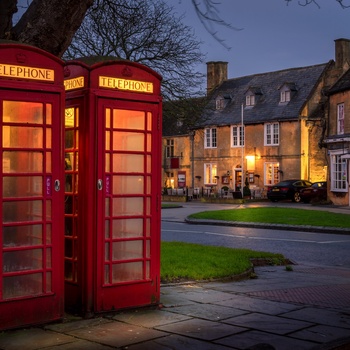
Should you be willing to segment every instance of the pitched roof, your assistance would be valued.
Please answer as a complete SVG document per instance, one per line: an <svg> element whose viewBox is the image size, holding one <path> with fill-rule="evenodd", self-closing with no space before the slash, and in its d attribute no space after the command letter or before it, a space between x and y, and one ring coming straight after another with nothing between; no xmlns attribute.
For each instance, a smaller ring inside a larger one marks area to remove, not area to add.
<svg viewBox="0 0 350 350"><path fill-rule="evenodd" d="M321 76L322 76L329 63L305 67L295 68L229 79L218 86L212 94L211 99L202 118L198 127L228 125L237 124L241 123L241 116L242 104L244 104L244 124L251 124L267 122L294 120L298 119L302 108L309 98ZM256 104L253 106L245 106L245 97L248 90L252 91L252 87L258 87L261 94L257 94L256 99ZM291 90L291 100L287 103L280 103L280 88L285 85L294 87ZM216 110L215 105L216 98L222 96L232 96L232 98L223 110Z"/></svg>
<svg viewBox="0 0 350 350"><path fill-rule="evenodd" d="M332 87L332 88L328 90L328 94L332 95L332 94L343 91L348 90L350 90L350 68Z"/></svg>

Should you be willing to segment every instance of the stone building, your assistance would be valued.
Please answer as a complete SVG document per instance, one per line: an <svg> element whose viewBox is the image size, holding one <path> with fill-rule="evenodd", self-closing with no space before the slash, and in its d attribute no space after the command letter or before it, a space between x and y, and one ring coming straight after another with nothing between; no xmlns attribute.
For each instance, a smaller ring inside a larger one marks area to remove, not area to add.
<svg viewBox="0 0 350 350"><path fill-rule="evenodd" d="M349 186L350 160L350 70L347 70L332 87L328 92L329 99L328 106L328 122L327 135L325 139L325 143L328 150L329 175L328 178L328 197L335 205L350 205ZM349 66L349 59L350 55L348 51L348 56L339 53L339 56L344 59L343 66ZM345 46L345 51L350 49L350 41L343 40L342 42L338 42L338 46ZM340 69L340 74L342 73L342 69Z"/></svg>
<svg viewBox="0 0 350 350"><path fill-rule="evenodd" d="M247 181L253 193L264 194L267 188L283 179L302 178L313 182L327 179L328 166L327 151L323 142L326 134L328 106L325 92L336 82L346 69L349 55L349 43L345 38L336 41L336 61L331 60L323 64L282 70L228 79L226 62L207 62L207 103L196 125L181 135L163 135L164 148L172 146L178 163L172 165L168 162L168 166L164 174L164 183L172 187L187 186L218 193L224 187L239 192ZM165 150L164 157L164 164L170 153Z"/></svg>

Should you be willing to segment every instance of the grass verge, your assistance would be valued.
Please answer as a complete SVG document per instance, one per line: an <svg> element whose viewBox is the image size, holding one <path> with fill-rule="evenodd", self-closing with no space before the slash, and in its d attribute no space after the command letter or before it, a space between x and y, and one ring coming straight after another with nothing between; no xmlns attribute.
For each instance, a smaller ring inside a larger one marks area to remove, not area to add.
<svg viewBox="0 0 350 350"><path fill-rule="evenodd" d="M282 208L269 207L265 208L252 208L236 209L212 211L201 212L190 215L189 218L200 219L220 220L229 221L254 222L278 224L301 225L321 226L328 227L350 228L350 219L348 214L335 213L324 211L289 208Z"/></svg>
<svg viewBox="0 0 350 350"><path fill-rule="evenodd" d="M235 249L224 247L208 246L196 244L179 242L162 242L161 255L161 280L163 283L187 281L188 280L205 280L222 279L239 275L247 271L252 266L251 259L266 259L270 264L277 265L283 265L286 260L283 255L246 249Z"/></svg>

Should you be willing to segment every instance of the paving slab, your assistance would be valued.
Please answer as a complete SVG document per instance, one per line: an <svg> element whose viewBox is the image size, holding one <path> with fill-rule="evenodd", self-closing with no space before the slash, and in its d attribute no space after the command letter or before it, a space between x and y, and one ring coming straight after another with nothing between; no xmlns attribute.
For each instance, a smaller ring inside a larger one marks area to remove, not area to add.
<svg viewBox="0 0 350 350"><path fill-rule="evenodd" d="M179 313L183 315L214 321L218 321L222 320L236 316L245 314L248 312L230 307L226 307L218 304L202 304L196 303L198 304L191 304L193 305L174 307L175 308L166 309L170 312L175 313Z"/></svg>
<svg viewBox="0 0 350 350"><path fill-rule="evenodd" d="M185 320L192 319L192 317L182 314L164 311L164 310L136 310L130 311L126 313L121 313L116 315L111 319L118 321L139 326L151 328ZM184 306L185 309L190 306Z"/></svg>
<svg viewBox="0 0 350 350"><path fill-rule="evenodd" d="M68 332L69 335L82 339L117 348L161 337L166 336L167 334L158 330L146 328L114 321L100 325L80 329Z"/></svg>
<svg viewBox="0 0 350 350"><path fill-rule="evenodd" d="M278 334L282 335L297 331L313 325L313 323L297 320L290 319L274 316L257 313L253 312L248 314L239 316L224 320L223 322L237 326L263 331L269 332L273 334Z"/></svg>
<svg viewBox="0 0 350 350"><path fill-rule="evenodd" d="M349 329L344 328L327 326L323 325L318 325L312 327L295 332L291 333L289 336L300 339L303 339L320 343L320 344L330 342L343 337L349 337ZM349 345L348 349L350 348Z"/></svg>
<svg viewBox="0 0 350 350"><path fill-rule="evenodd" d="M285 318L290 318L312 322L318 324L328 325L336 327L346 328L350 328L350 313L337 310L333 310L317 308L306 307L298 310L289 312L281 315ZM350 330L349 333L350 336Z"/></svg>
<svg viewBox="0 0 350 350"><path fill-rule="evenodd" d="M156 329L167 332L173 333L202 340L208 340L210 341L224 337L237 333L242 332L247 328L235 326L218 322L214 322L206 320L198 319L192 319L188 320L158 327Z"/></svg>
<svg viewBox="0 0 350 350"><path fill-rule="evenodd" d="M263 332L259 331L248 331L243 333L233 335L216 341L216 343L228 346L232 346L238 349L247 349L255 345L263 343L268 344L272 346L277 350L308 350L313 348L317 343L292 338Z"/></svg>
<svg viewBox="0 0 350 350"><path fill-rule="evenodd" d="M215 303L216 305L220 305L235 308L247 312L258 312L267 314L272 315L277 315L291 311L300 309L300 305L299 305L277 301L272 301L259 298L254 298L244 295L234 295L231 299Z"/></svg>
<svg viewBox="0 0 350 350"><path fill-rule="evenodd" d="M128 347L128 350L189 350L229 350L233 348L211 342L207 342L191 338L185 337L178 335L171 335L167 337L160 338L146 342L134 345Z"/></svg>
<svg viewBox="0 0 350 350"><path fill-rule="evenodd" d="M14 331L0 333L0 350L33 350L48 347L52 347L69 343L73 343L76 339L74 337L67 335L44 330L39 328L30 328Z"/></svg>

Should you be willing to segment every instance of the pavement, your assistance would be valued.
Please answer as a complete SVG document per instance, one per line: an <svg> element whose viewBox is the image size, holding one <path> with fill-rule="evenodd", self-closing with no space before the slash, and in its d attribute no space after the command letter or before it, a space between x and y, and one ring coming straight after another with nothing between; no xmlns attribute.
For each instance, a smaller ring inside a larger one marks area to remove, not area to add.
<svg viewBox="0 0 350 350"><path fill-rule="evenodd" d="M325 350L341 350L350 349L350 269L338 267L295 265L291 270L283 266L266 266L254 267L254 273L243 279L202 283L193 282L161 285L161 302L159 306L119 312L89 319L84 319L67 314L63 321L40 326L0 332L0 350L35 350L39 349L90 350L118 349L139 350L190 350L267 349L296 350L302 349ZM191 212L224 208L240 208L234 205L216 205L191 202L181 204L181 208L162 209L162 220L183 222ZM322 209L346 213L350 214L350 208L322 207Z"/></svg>

